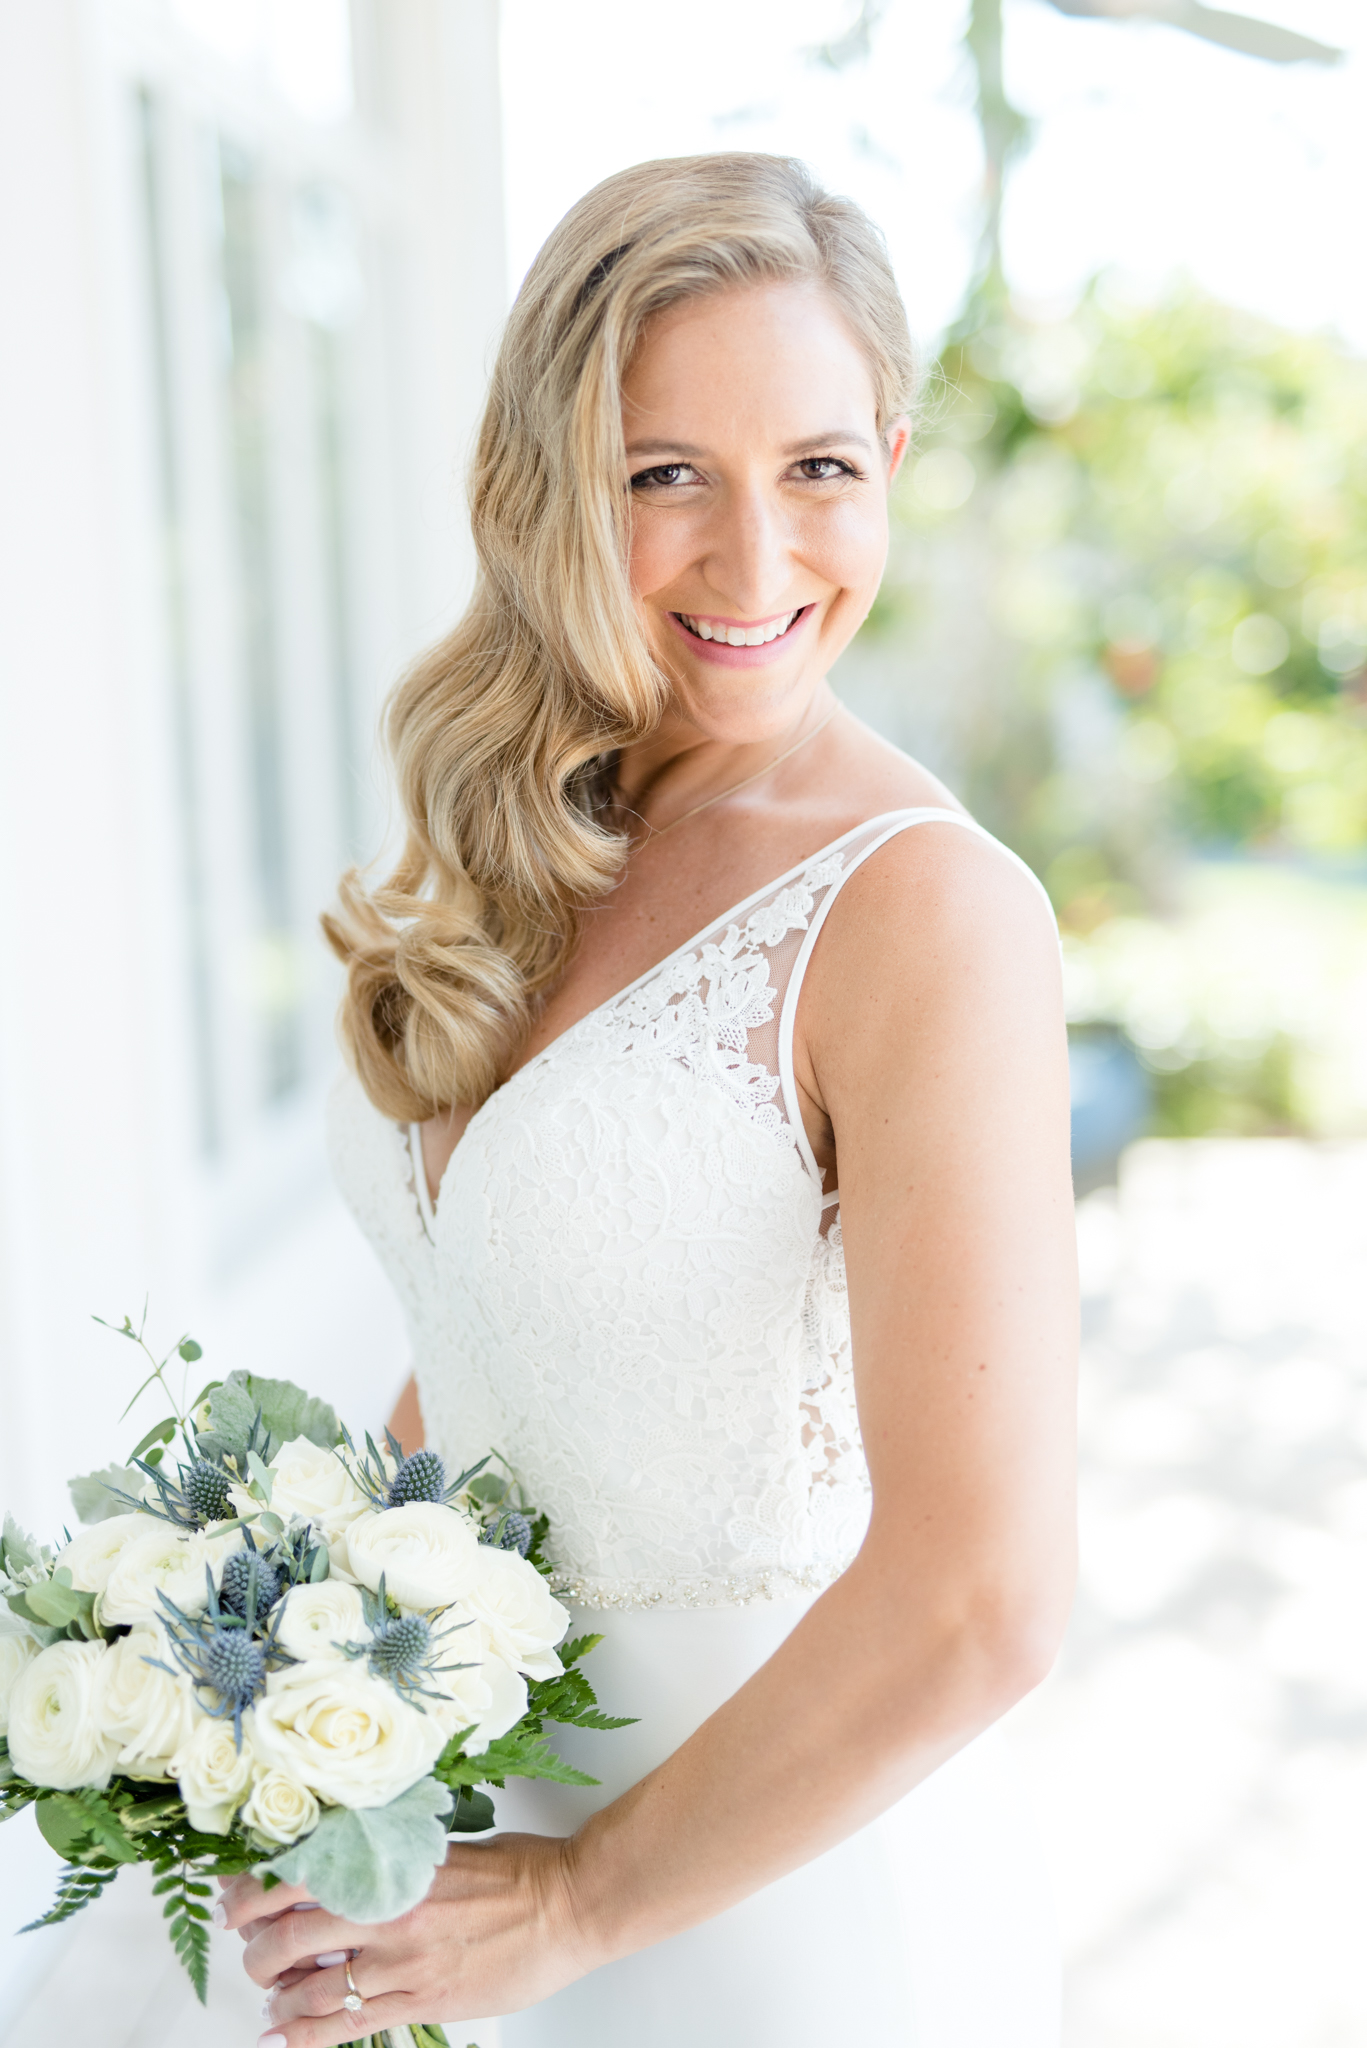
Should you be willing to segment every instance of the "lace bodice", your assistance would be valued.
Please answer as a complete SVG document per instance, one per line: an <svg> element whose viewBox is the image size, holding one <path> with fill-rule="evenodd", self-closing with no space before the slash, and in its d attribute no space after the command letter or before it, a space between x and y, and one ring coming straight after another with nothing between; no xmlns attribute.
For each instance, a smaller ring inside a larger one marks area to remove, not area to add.
<svg viewBox="0 0 1367 2048"><path fill-rule="evenodd" d="M851 1561L866 1528L869 1499L855 1400L837 1196L825 1193L795 1102L792 1031L803 973L822 922L851 872L891 837L917 822L948 821L980 830L957 812L918 809L875 818L727 914L626 990L573 1025L510 1078L473 1116L446 1169L434 1215L405 1129L382 1117L347 1074L332 1095L329 1132L337 1180L405 1302L428 1438L458 1467L497 1446L551 1520L560 1589L586 1606L727 1604L825 1586Z"/></svg>

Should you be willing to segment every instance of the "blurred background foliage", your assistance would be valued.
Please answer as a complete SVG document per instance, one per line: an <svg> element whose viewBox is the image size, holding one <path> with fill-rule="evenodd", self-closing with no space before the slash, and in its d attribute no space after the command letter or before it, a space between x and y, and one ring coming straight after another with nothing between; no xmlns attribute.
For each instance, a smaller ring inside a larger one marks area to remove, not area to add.
<svg viewBox="0 0 1367 2048"><path fill-rule="evenodd" d="M944 775L972 810L1045 879L1062 924L1075 1038L1075 1135L1083 1154L1148 1129L1164 1135L1298 1131L1334 1136L1367 1129L1367 367L1326 338L1292 335L1177 285L1155 303L1106 274L1062 317L1015 304L1000 273L1001 184L1027 137L1001 91L996 0L973 10L989 188L980 279L927 384L917 449L895 494L893 547L883 594L837 678L852 701Z"/></svg>

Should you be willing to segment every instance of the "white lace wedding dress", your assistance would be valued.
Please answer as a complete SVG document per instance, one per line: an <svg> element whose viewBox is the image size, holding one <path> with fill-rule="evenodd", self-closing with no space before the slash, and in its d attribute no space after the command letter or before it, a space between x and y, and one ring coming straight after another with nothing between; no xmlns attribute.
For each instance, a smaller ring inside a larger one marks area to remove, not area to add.
<svg viewBox="0 0 1367 2048"><path fill-rule="evenodd" d="M639 1715L638 1726L609 1735L557 1730L560 1750L603 1782L594 1792L515 1782L496 1801L501 1826L564 1834L662 1760L755 1671L853 1557L867 1525L868 1487L855 1404L837 1197L824 1192L795 1102L793 1021L805 965L844 880L893 835L925 821L977 828L955 812L912 809L874 818L734 909L531 1059L473 1117L447 1168L434 1215L413 1137L377 1112L348 1075L332 1099L332 1149L338 1180L407 1308L427 1437L457 1467L496 1444L549 1515L576 1631L603 1630L590 1672L606 1710ZM872 1826L712 1921L597 1972L501 2026L506 2048L1058 2048L1058 1981L1051 1926L1027 1821L994 1734L979 1739Z"/></svg>

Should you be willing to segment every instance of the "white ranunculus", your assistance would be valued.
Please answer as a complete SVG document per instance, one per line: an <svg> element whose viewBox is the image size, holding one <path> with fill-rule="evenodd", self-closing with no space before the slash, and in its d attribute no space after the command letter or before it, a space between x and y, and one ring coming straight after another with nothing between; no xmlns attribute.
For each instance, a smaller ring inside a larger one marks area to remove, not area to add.
<svg viewBox="0 0 1367 2048"><path fill-rule="evenodd" d="M319 1804L312 1792L286 1773L274 1768L260 1769L253 1781L250 1796L241 1811L241 1822L259 1837L272 1844L287 1845L313 1830L320 1817Z"/></svg>
<svg viewBox="0 0 1367 2048"><path fill-rule="evenodd" d="M462 1513L437 1503L414 1503L365 1515L352 1524L347 1537L347 1558L354 1576L372 1591L378 1591L383 1576L387 1594L405 1608L425 1612L446 1606L460 1597L475 1568L478 1540L472 1524Z"/></svg>
<svg viewBox="0 0 1367 2048"><path fill-rule="evenodd" d="M44 1649L21 1670L10 1693L8 1739L11 1759L18 1773L36 1784L59 1790L107 1786L119 1747L105 1728L100 1711L102 1665L109 1653L104 1643L64 1640Z"/></svg>
<svg viewBox="0 0 1367 2048"><path fill-rule="evenodd" d="M322 1800L351 1808L383 1807L429 1772L445 1744L446 1732L434 1719L401 1700L391 1685L371 1677L360 1664L294 1665L270 1675L265 1698L255 1708L254 1739L260 1759L313 1791Z"/></svg>
<svg viewBox="0 0 1367 2048"><path fill-rule="evenodd" d="M338 1454L301 1436L284 1445L270 1461L273 1478L270 1509L287 1520L293 1517L312 1522L319 1532L329 1539L342 1532L369 1504Z"/></svg>
<svg viewBox="0 0 1367 2048"><path fill-rule="evenodd" d="M232 1531L227 1537L180 1529L168 1522L147 1516L147 1533L134 1535L119 1552L97 1604L97 1617L103 1627L159 1622L165 1613L157 1594L161 1592L187 1616L196 1616L207 1607L206 1567L217 1586L225 1559L241 1542L241 1531Z"/></svg>
<svg viewBox="0 0 1367 2048"><path fill-rule="evenodd" d="M99 1709L111 1739L120 1744L116 1768L136 1778L155 1779L172 1776L171 1761L189 1740L200 1716L189 1675L180 1671L164 1628L146 1623L111 1645L102 1667Z"/></svg>
<svg viewBox="0 0 1367 2048"><path fill-rule="evenodd" d="M362 1598L355 1585L330 1578L317 1584L298 1584L286 1594L278 1625L278 1643L289 1655L305 1661L326 1662L342 1655L340 1646L367 1639Z"/></svg>
<svg viewBox="0 0 1367 2048"><path fill-rule="evenodd" d="M202 1832L224 1835L230 1831L234 1816L250 1789L255 1763L249 1729L250 1717L244 1718L242 1744L238 1747L231 1717L215 1718L199 1713L189 1737L171 1761L170 1771L178 1783L191 1825Z"/></svg>
<svg viewBox="0 0 1367 2048"><path fill-rule="evenodd" d="M113 1516L80 1531L55 1559L55 1566L64 1566L70 1571L73 1588L101 1594L120 1555L130 1542L148 1533L155 1525L153 1517L133 1512Z"/></svg>
<svg viewBox="0 0 1367 2048"><path fill-rule="evenodd" d="M488 1646L486 1633L478 1622L470 1628L450 1636L441 1645L440 1663L460 1663L463 1668L434 1673L423 1680L426 1687L445 1696L439 1701L424 1697L424 1709L441 1722L448 1739L462 1729L473 1729L463 1746L466 1755L481 1755L493 1740L507 1732L528 1710L527 1682L500 1656Z"/></svg>
<svg viewBox="0 0 1367 2048"><path fill-rule="evenodd" d="M5 1735L8 1725L9 1697L20 1674L39 1652L39 1644L23 1622L0 1601L0 1736Z"/></svg>
<svg viewBox="0 0 1367 2048"><path fill-rule="evenodd" d="M458 1594L463 1606L485 1625L490 1647L512 1667L536 1679L554 1676L564 1669L553 1647L564 1637L570 1623L569 1611L551 1595L542 1576L516 1552L489 1545L476 1545L476 1565Z"/></svg>

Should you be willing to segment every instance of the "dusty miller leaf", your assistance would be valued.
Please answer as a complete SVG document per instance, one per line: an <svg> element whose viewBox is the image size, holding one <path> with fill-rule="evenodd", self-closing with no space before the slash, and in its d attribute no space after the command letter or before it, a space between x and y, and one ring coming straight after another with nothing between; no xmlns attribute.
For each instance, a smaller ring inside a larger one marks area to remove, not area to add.
<svg viewBox="0 0 1367 2048"><path fill-rule="evenodd" d="M208 1456L232 1455L244 1462L253 1426L259 1410L263 1430L269 1432L272 1453L283 1444L301 1436L332 1450L341 1442L341 1429L331 1405L310 1395L292 1382L261 1377L237 1368L207 1395L208 1427L200 1433L201 1446Z"/></svg>
<svg viewBox="0 0 1367 2048"><path fill-rule="evenodd" d="M393 1919L412 1909L427 1895L435 1868L444 1863L447 1845L446 1821L452 1806L452 1794L432 1777L425 1777L385 1807L362 1809L328 1808L311 1834L270 1860L264 1867L289 1884L302 1885L328 1911L363 1925Z"/></svg>
<svg viewBox="0 0 1367 2048"><path fill-rule="evenodd" d="M112 1464L98 1471L73 1477L69 1482L69 1492L79 1520L84 1524L94 1524L129 1511L127 1502L116 1498L114 1489L120 1489L135 1496L142 1482L142 1475L129 1466Z"/></svg>

